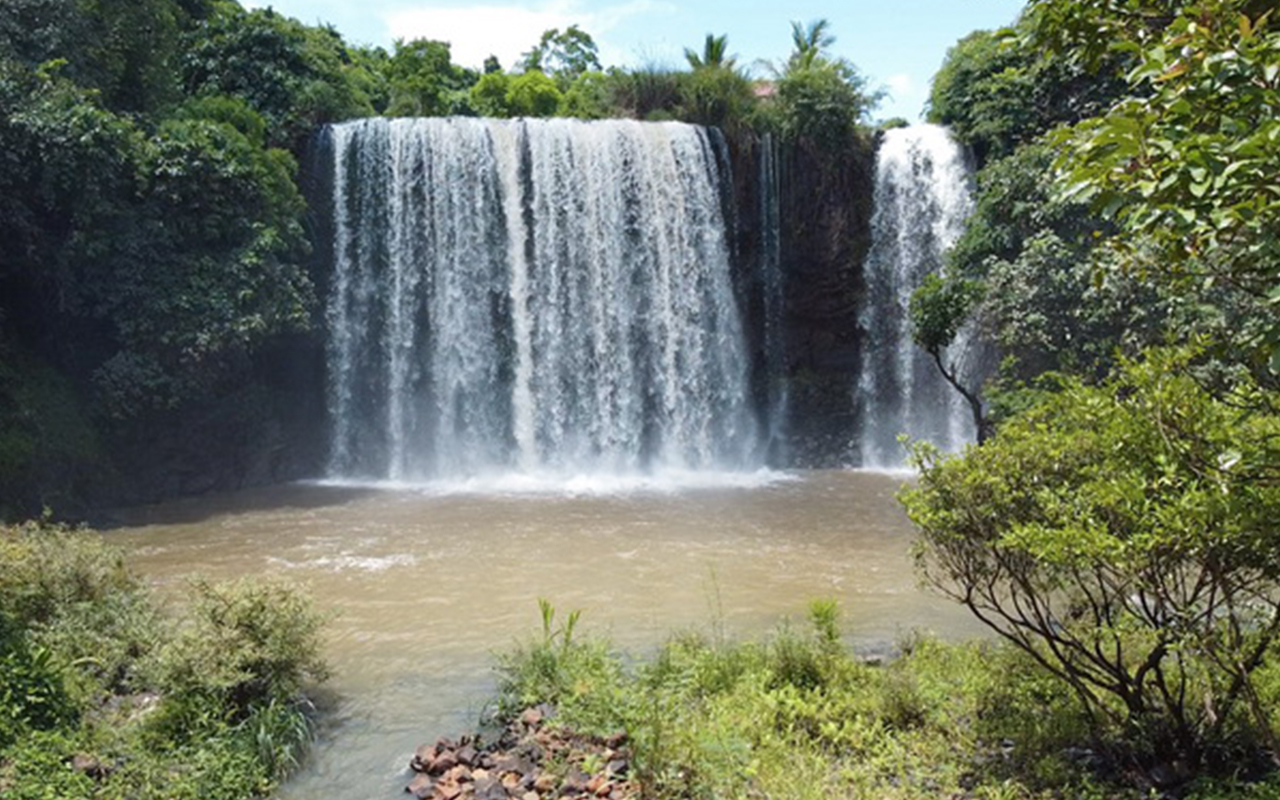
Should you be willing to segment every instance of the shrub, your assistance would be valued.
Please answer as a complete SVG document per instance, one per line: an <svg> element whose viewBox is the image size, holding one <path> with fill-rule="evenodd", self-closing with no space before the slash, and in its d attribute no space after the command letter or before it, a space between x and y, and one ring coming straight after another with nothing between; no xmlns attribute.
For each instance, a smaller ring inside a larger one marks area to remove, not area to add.
<svg viewBox="0 0 1280 800"><path fill-rule="evenodd" d="M679 85L681 118L686 121L703 125L718 127L727 132L745 127L754 107L756 100L750 80L731 66L703 66L684 76Z"/></svg>
<svg viewBox="0 0 1280 800"><path fill-rule="evenodd" d="M1275 737L1254 685L1253 674L1266 663L1280 631L1280 550L1274 543L1274 521L1280 518L1280 487L1274 479L1280 421L1263 392L1246 377L1211 393L1191 372L1192 353L1152 351L1143 362L1125 362L1113 378L1099 387L1064 379L1062 391L1004 426L993 441L950 459L924 446L916 448L921 483L902 497L921 534L917 560L925 576L1069 687L1092 718L1096 735L1117 737L1116 746L1150 766L1175 760L1203 768L1239 762L1238 744L1261 741L1274 751Z"/></svg>
<svg viewBox="0 0 1280 800"><path fill-rule="evenodd" d="M0 792L5 798L104 797L235 800L269 794L284 774L295 767L311 737L311 723L298 693L304 682L325 675L318 653L318 618L305 596L278 582L243 581L219 587L198 581L188 622L179 627L164 620L143 584L126 569L120 553L93 534L32 522L19 528L0 528ZM77 754L110 766L91 775L70 765ZM158 688L164 692L157 710L150 711Z"/></svg>
<svg viewBox="0 0 1280 800"><path fill-rule="evenodd" d="M506 104L511 116L528 117L546 117L553 116L560 106L562 95L554 80L537 70L532 70L510 80L505 98Z"/></svg>
<svg viewBox="0 0 1280 800"><path fill-rule="evenodd" d="M120 552L107 546L92 535L77 533L65 527L32 522L20 526L0 528L0 563L5 567L0 572L0 608L7 612L18 626L49 626L69 610L81 604L100 602L113 595L138 591L140 585L125 567Z"/></svg>
<svg viewBox="0 0 1280 800"><path fill-rule="evenodd" d="M479 79L469 90L470 105L480 116L502 118L511 116L511 112L507 102L507 96L511 82L511 77L501 71L483 74Z"/></svg>
<svg viewBox="0 0 1280 800"><path fill-rule="evenodd" d="M821 65L816 67L797 70L781 77L777 82L776 95L776 112L779 126L785 135L792 138L808 139L826 147L849 147L860 120L877 101L862 92L862 81L853 74L832 65Z"/></svg>
<svg viewBox="0 0 1280 800"><path fill-rule="evenodd" d="M73 720L75 713L64 687L62 674L49 650L39 646L31 646L22 632L0 612L0 749L7 747L29 730L45 730L58 727Z"/></svg>
<svg viewBox="0 0 1280 800"><path fill-rule="evenodd" d="M192 583L193 599L189 621L159 655L159 683L164 692L184 702L188 698L215 699L237 719L243 719L255 708L276 701L294 700L306 682L323 680L328 673L320 654L322 616L315 610L307 597L290 584L279 580L243 579L225 584L212 584L200 579Z"/></svg>
<svg viewBox="0 0 1280 800"><path fill-rule="evenodd" d="M0 614L7 617L13 629L22 632L34 649L56 653L58 661L75 667L67 671L69 691L87 698L105 692L130 688L138 679L138 668L154 647L164 625L140 582L126 569L119 551L106 545L95 534L73 531L61 526L33 523L0 531Z"/></svg>
<svg viewBox="0 0 1280 800"><path fill-rule="evenodd" d="M614 79L602 72L596 71L588 71L577 76L563 95L559 112L563 116L573 117L581 119L601 119L610 117L615 111L612 107Z"/></svg>
<svg viewBox="0 0 1280 800"><path fill-rule="evenodd" d="M629 73L615 73L610 76L614 79L615 105L618 110L634 118L644 120L655 120L658 114L665 119L671 119L680 102L682 84L688 74L659 66L649 65L640 67Z"/></svg>

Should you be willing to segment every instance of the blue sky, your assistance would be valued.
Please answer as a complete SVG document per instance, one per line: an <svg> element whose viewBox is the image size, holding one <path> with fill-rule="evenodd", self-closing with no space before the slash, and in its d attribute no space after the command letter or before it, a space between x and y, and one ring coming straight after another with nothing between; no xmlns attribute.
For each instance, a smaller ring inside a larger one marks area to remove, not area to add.
<svg viewBox="0 0 1280 800"><path fill-rule="evenodd" d="M423 37L450 41L455 62L476 67L492 52L507 68L538 39L543 30L577 24L594 37L605 65L683 65L683 47L700 48L706 33L727 34L730 50L744 66L761 59L778 62L790 51L790 22L828 18L837 41L832 51L851 60L870 81L891 93L875 114L880 119L898 116L918 120L927 97L929 82L949 47L958 39L972 30L996 28L1013 22L1023 5L1022 0L801 0L790 2L751 0L471 0L241 0L246 7L270 7L308 23L328 22L352 42L389 46L394 39Z"/></svg>

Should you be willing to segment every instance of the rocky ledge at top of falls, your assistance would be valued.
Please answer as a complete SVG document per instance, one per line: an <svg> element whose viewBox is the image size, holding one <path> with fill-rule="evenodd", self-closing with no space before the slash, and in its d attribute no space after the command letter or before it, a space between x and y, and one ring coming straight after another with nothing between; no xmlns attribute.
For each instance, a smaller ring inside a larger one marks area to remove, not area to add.
<svg viewBox="0 0 1280 800"><path fill-rule="evenodd" d="M490 742L484 743L479 733L455 739L440 739L434 744L420 746L409 764L415 775L404 791L421 800L545 800L549 798L608 798L612 800L628 800L639 796L639 787L630 777L631 757L624 732L607 737L588 736L548 723L555 711L546 705L526 709Z"/></svg>

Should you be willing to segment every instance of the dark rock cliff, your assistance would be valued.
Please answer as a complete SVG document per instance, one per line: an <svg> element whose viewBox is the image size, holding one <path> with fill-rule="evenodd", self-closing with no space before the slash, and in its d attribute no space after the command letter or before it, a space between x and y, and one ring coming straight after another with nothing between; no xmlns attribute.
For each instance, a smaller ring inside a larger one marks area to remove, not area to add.
<svg viewBox="0 0 1280 800"><path fill-rule="evenodd" d="M868 132L853 139L844 150L821 149L807 142L781 144L776 151L782 299L780 365L770 365L767 353L766 280L762 273L765 220L761 212L761 142L755 138L731 142L736 213L735 234L741 299L753 361L753 392L763 420L768 414L769 386L772 381L785 381L787 402L782 427L784 442L770 450L770 463L777 467L812 468L848 466L856 436L854 399L859 365L859 301L862 291L861 266L869 248L875 152L874 136Z"/></svg>

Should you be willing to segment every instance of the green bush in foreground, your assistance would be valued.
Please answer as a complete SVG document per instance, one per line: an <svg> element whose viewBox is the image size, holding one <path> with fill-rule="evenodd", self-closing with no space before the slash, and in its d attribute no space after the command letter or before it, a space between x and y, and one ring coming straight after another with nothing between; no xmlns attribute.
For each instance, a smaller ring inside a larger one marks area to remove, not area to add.
<svg viewBox="0 0 1280 800"><path fill-rule="evenodd" d="M1124 763L1110 761L1093 749L1088 714L1082 702L1022 651L998 641L948 645L925 637L903 642L901 655L881 665L862 662L830 635L835 627L832 604L818 602L810 608L812 631L785 626L767 641L722 644L692 633L675 637L650 660L637 663L611 650L606 641L582 636L576 625L556 627L550 606L544 605L544 635L501 659L502 690L498 714L510 716L530 703L547 702L555 705L554 723L596 735L626 730L634 752L633 764L646 798L750 797L799 798L845 797L887 799L961 797L993 800L1150 797L1150 787ZM1203 782L1181 787L1183 798L1277 797L1280 782L1257 783Z"/></svg>
<svg viewBox="0 0 1280 800"><path fill-rule="evenodd" d="M1274 401L1245 374L1211 391L1195 373L1193 353L1152 350L1142 362L1127 362L1101 387L1066 379L1059 393L1005 425L993 441L951 459L922 449L920 486L904 493L904 502L921 532L919 558L927 577L1061 682L1089 712L1095 736L1151 774L1231 773L1264 753L1280 759L1271 706L1263 702L1258 672L1274 661L1280 626L1280 552L1275 539L1280 501L1274 466L1280 462L1280 416L1268 405Z"/></svg>
<svg viewBox="0 0 1280 800"><path fill-rule="evenodd" d="M209 798L233 800L267 795L297 762L312 736L303 687L326 676L319 654L320 618L297 588L279 582L246 580L223 585L195 581L186 615L177 621L163 615L145 586L124 567L120 554L92 534L36 524L0 529L0 796L15 800L55 798Z"/></svg>

